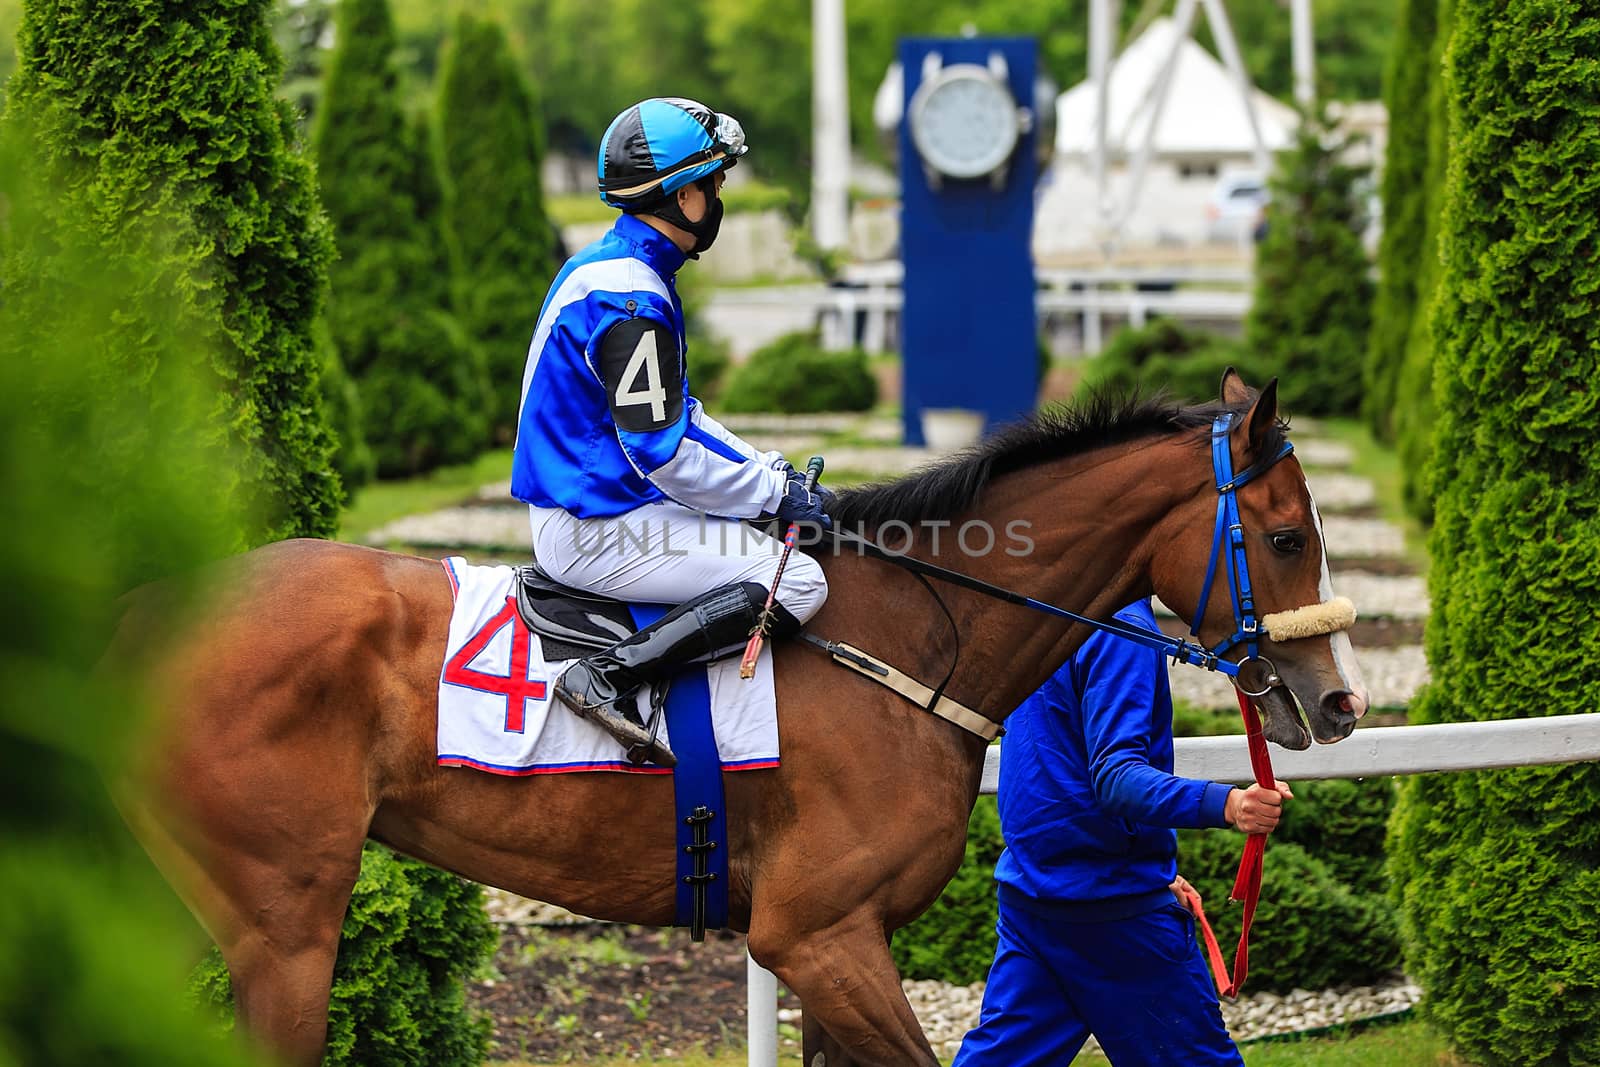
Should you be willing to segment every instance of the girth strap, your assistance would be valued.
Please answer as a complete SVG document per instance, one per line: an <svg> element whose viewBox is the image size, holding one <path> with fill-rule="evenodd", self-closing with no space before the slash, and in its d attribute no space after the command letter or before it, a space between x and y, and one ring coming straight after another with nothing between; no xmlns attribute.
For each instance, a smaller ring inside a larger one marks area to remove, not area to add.
<svg viewBox="0 0 1600 1067"><path fill-rule="evenodd" d="M803 631L800 638L827 652L835 663L853 670L902 695L918 707L950 722L988 741L992 741L1005 732L1001 725L881 661L846 643L830 641Z"/></svg>

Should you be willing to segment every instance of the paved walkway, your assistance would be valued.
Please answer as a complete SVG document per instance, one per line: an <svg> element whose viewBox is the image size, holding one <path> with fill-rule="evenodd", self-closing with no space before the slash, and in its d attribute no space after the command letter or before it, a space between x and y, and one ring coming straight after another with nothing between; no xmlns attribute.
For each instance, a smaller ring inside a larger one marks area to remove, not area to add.
<svg viewBox="0 0 1600 1067"><path fill-rule="evenodd" d="M1323 515L1336 593L1352 598L1362 619L1391 621L1412 638L1429 611L1425 584L1405 560L1402 530L1371 515L1376 502L1372 483L1349 472L1353 457L1348 446L1320 435L1315 424L1301 421L1295 430L1296 454L1306 468L1311 489ZM777 448L793 458L819 453L828 457L829 469L852 481L891 479L941 457L935 450L898 446L899 420L873 415L835 414L804 416L759 415L726 417L723 421L760 448ZM519 559L526 555L529 535L525 507L511 500L507 484L483 486L475 500L453 507L396 520L367 538L373 544L402 546L430 554ZM1428 675L1421 645L1409 644L1356 648L1376 708L1403 708ZM1224 677L1176 665L1171 672L1174 696L1198 707L1226 709L1236 706L1231 687Z"/></svg>

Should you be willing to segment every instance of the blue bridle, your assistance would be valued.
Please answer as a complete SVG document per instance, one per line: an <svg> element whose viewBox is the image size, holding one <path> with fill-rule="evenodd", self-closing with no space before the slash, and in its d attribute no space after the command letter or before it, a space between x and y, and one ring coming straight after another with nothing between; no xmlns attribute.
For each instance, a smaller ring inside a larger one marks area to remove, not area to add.
<svg viewBox="0 0 1600 1067"><path fill-rule="evenodd" d="M1237 489L1255 479L1293 451L1292 443L1285 439L1277 451L1235 474L1228 438L1234 417L1230 412L1215 417L1211 433L1212 462L1218 498L1212 548L1190 635L1194 642L1118 621L1095 619L918 559L891 554L868 540L838 529L833 534L840 541L857 545L863 552L895 565L1009 602L1080 623L1160 651L1173 660L1228 675L1246 696L1261 696L1279 682L1273 664L1259 655L1260 624L1250 583L1245 550L1245 541L1236 494ZM1226 558L1235 627L1232 634L1209 649L1197 640L1220 561ZM1266 666L1260 691L1243 689L1238 680L1241 666L1254 660ZM1241 643L1245 646L1247 658L1238 664L1220 658Z"/></svg>

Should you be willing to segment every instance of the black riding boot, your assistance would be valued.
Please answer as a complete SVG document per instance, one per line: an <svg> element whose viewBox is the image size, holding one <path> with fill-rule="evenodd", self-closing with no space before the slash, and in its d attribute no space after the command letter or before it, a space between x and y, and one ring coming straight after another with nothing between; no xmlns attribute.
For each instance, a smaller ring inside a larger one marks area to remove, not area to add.
<svg viewBox="0 0 1600 1067"><path fill-rule="evenodd" d="M593 654L572 664L557 680L554 694L576 713L599 724L627 747L629 759L636 763L653 762L668 768L677 762L672 752L646 729L637 708L636 694L643 684L660 682L685 665L712 661L742 649L753 630L768 592L754 581L721 586L671 610L659 620L608 649ZM786 637L798 632L801 624L788 612L775 604L772 637Z"/></svg>

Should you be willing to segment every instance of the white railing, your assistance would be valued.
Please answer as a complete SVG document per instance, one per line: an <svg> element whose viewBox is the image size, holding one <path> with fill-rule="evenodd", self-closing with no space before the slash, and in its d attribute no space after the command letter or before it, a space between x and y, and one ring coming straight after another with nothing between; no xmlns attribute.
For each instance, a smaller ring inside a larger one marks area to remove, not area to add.
<svg viewBox="0 0 1600 1067"><path fill-rule="evenodd" d="M1371 777L1557 764L1600 760L1600 713L1538 718L1362 729L1335 745L1295 752L1273 748L1273 772L1284 781ZM1253 777L1243 736L1226 736L1176 739L1173 770L1180 776L1226 782L1248 782ZM752 1067L777 1067L776 977L752 960L747 961L748 1064ZM997 786L1002 746L991 746L986 754L980 793L994 793Z"/></svg>

